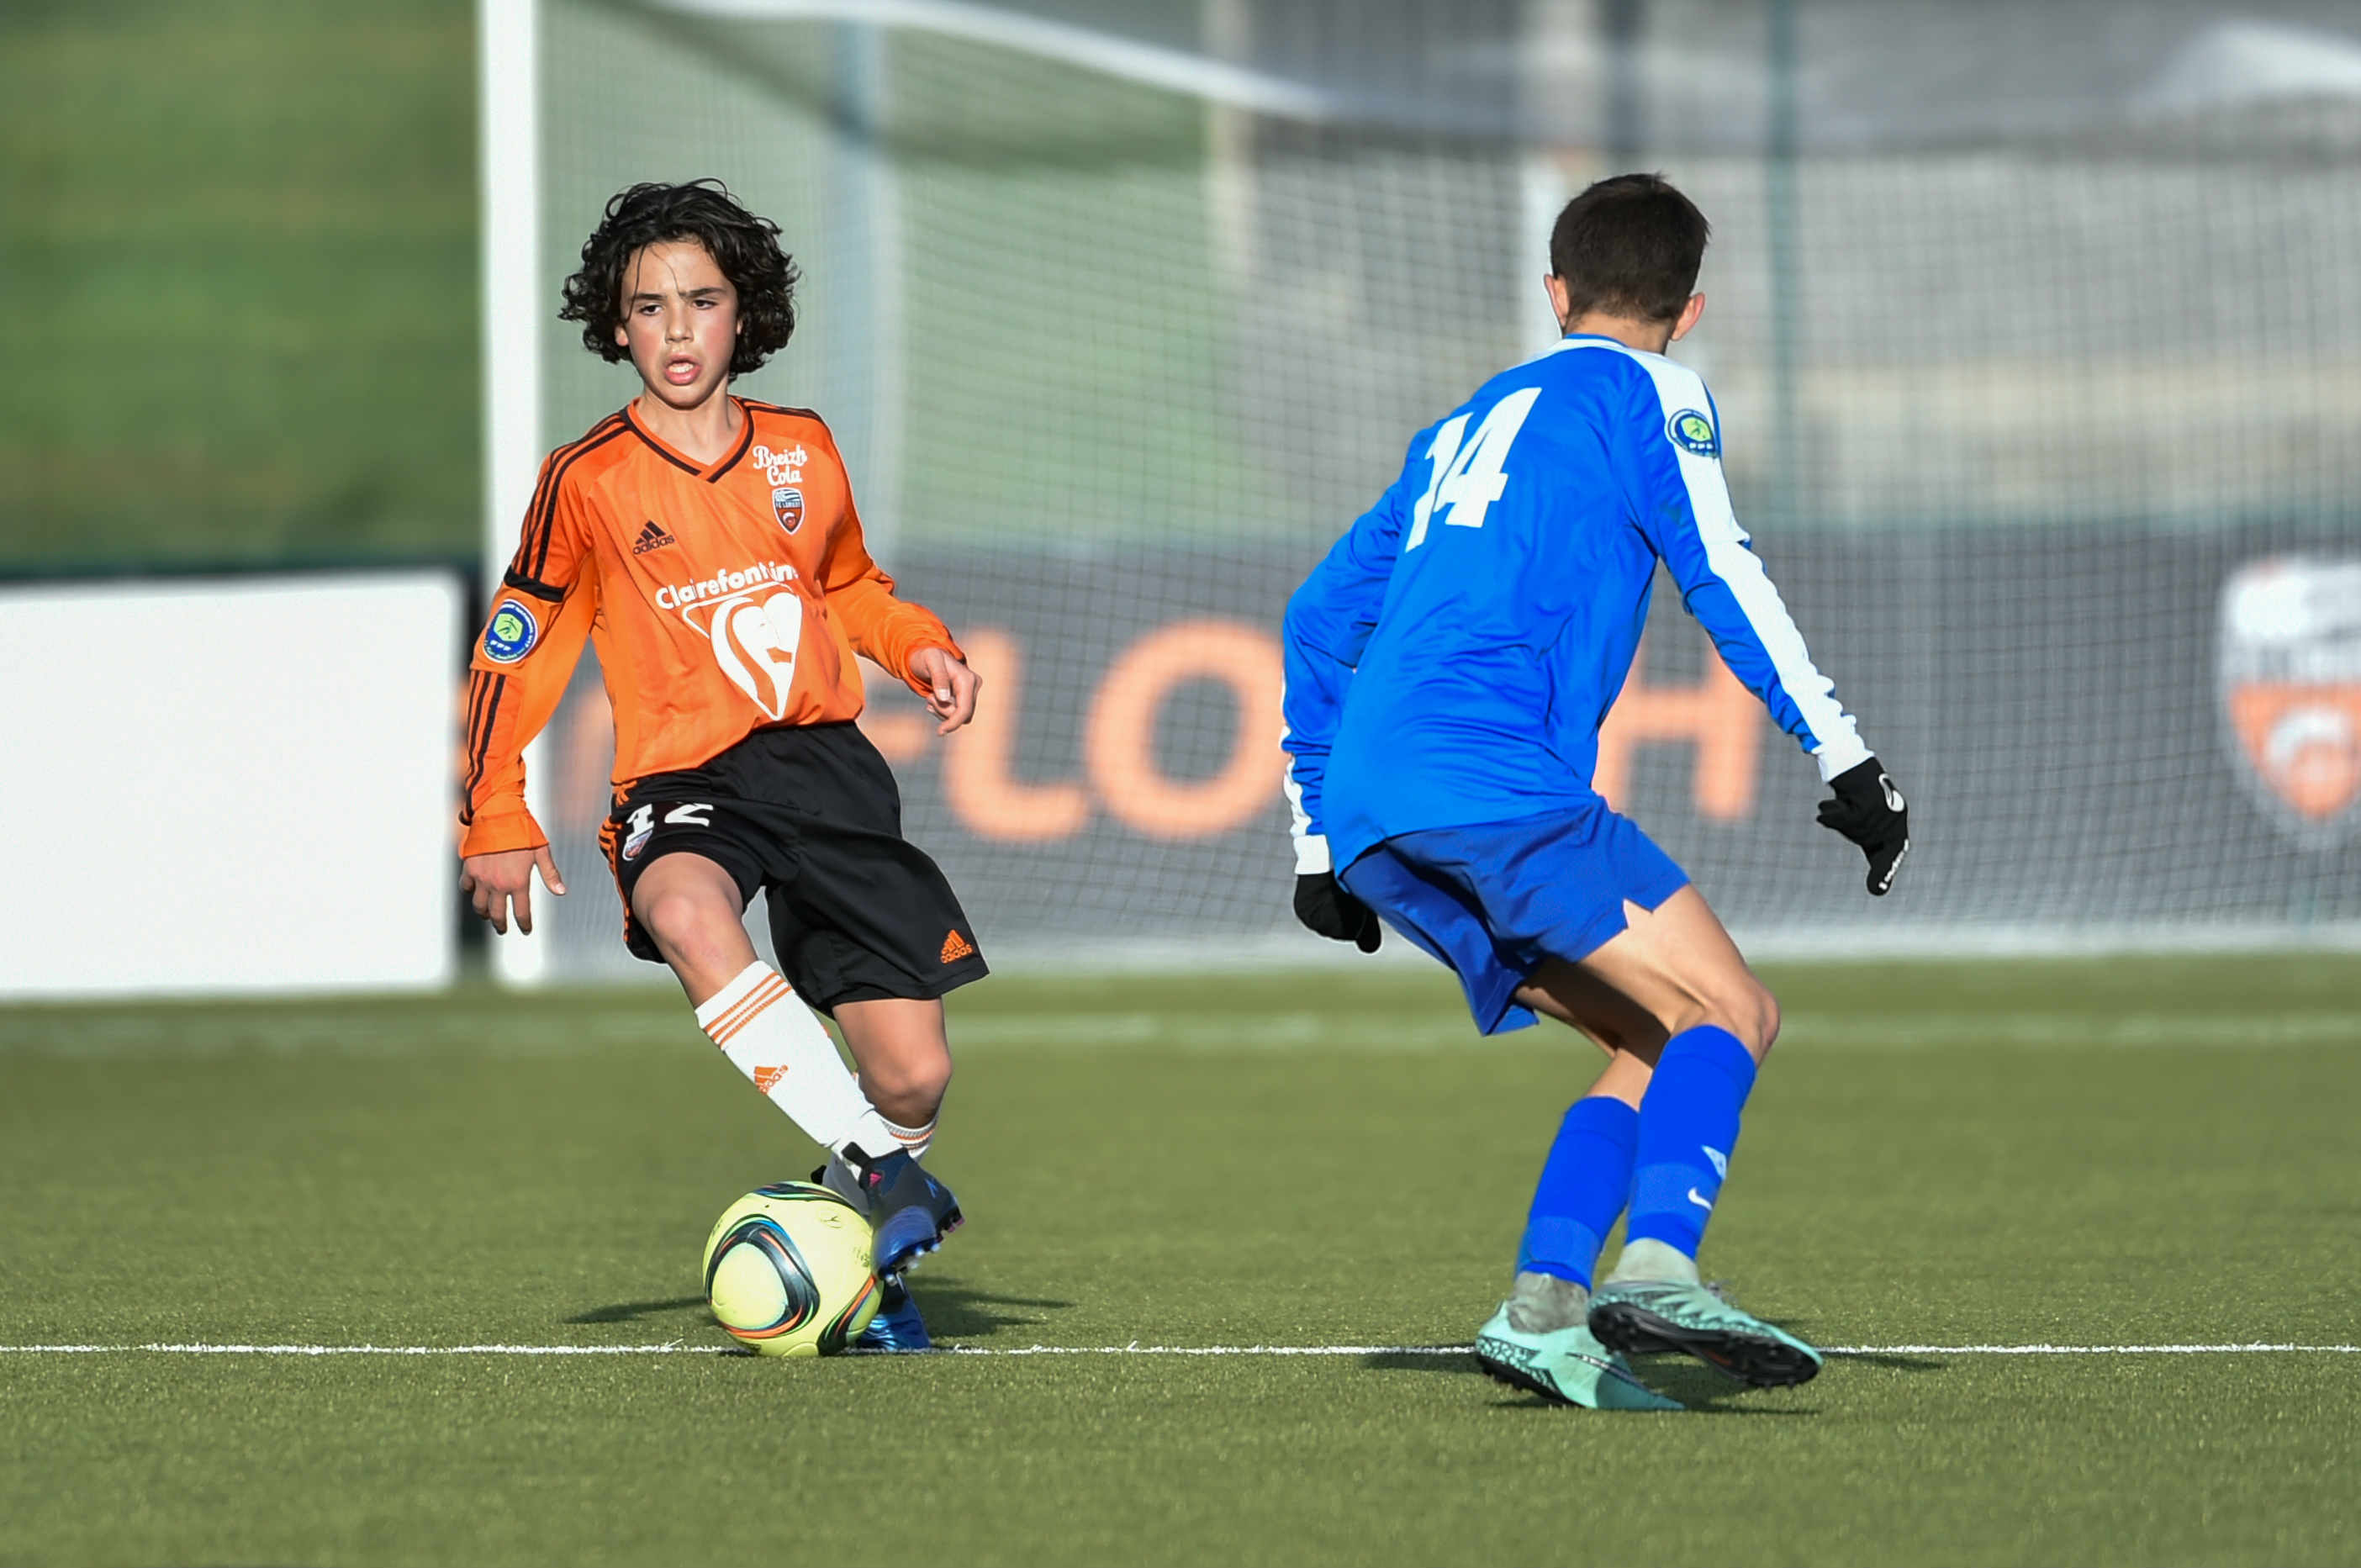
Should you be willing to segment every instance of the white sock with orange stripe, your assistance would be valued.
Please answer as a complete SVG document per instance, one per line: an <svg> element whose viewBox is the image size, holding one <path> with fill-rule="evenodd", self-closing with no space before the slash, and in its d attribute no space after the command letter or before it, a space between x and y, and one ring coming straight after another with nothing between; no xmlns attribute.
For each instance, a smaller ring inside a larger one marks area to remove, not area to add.
<svg viewBox="0 0 2361 1568"><path fill-rule="evenodd" d="M775 971L758 959L696 1010L697 1022L735 1066L813 1140L836 1152L851 1144L882 1154L904 1146L893 1129L867 1100L819 1019Z"/></svg>
<svg viewBox="0 0 2361 1568"><path fill-rule="evenodd" d="M939 1123L938 1117L929 1119L920 1127L906 1127L889 1119L884 1121L884 1127L895 1138L901 1148L915 1158L921 1158L928 1151L935 1135Z"/></svg>

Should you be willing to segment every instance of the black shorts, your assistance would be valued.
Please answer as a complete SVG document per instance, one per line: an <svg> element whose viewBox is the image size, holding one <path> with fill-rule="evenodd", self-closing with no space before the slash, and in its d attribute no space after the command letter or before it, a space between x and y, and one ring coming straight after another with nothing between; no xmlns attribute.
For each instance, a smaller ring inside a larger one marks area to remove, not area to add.
<svg viewBox="0 0 2361 1568"><path fill-rule="evenodd" d="M633 887L648 865L667 853L692 852L714 861L731 874L744 901L766 890L771 929L783 976L806 1001L826 1012L845 1002L886 998L935 998L988 973L968 919L939 868L901 835L899 792L886 762L854 723L840 723L761 729L698 768L652 775L636 782L602 828L600 840L623 898L625 945L639 959L662 962L661 955L630 913Z"/></svg>

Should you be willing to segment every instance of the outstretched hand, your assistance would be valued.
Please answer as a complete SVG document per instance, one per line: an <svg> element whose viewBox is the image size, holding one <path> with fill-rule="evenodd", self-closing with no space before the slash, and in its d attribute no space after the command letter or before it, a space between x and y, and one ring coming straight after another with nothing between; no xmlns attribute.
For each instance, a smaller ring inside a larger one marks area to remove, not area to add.
<svg viewBox="0 0 2361 1568"><path fill-rule="evenodd" d="M1862 850L1868 861L1867 891L1875 897L1887 894L1910 847L1905 800L1874 756L1830 780L1833 798L1819 803L1817 818L1821 825L1837 832Z"/></svg>
<svg viewBox="0 0 2361 1568"><path fill-rule="evenodd" d="M938 734L947 734L972 720L982 679L963 661L940 646L919 648L908 660L910 674L929 687L925 698L929 710L939 720Z"/></svg>
<svg viewBox="0 0 2361 1568"><path fill-rule="evenodd" d="M470 895L475 913L490 922L497 933L507 935L511 900L518 930L526 935L533 931L530 883L536 870L545 886L552 894L562 896L566 891L547 844L533 849L511 850L464 857L460 889Z"/></svg>

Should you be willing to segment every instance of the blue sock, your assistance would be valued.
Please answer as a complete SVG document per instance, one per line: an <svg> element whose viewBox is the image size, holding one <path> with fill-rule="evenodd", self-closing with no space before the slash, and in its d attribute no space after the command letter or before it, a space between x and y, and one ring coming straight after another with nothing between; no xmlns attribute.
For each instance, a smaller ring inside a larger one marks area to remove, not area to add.
<svg viewBox="0 0 2361 1568"><path fill-rule="evenodd" d="M1637 1155L1627 1239L1661 1241L1693 1258L1697 1254L1739 1132L1741 1113L1756 1077L1756 1064L1738 1037L1722 1028L1707 1025L1686 1030L1667 1042L1644 1096L1638 1122Z"/></svg>
<svg viewBox="0 0 2361 1568"><path fill-rule="evenodd" d="M1517 1271L1548 1274L1589 1287L1603 1244L1622 1207L1631 1186L1641 1114L1617 1099L1595 1095L1577 1102L1567 1112L1546 1158L1520 1247Z"/></svg>

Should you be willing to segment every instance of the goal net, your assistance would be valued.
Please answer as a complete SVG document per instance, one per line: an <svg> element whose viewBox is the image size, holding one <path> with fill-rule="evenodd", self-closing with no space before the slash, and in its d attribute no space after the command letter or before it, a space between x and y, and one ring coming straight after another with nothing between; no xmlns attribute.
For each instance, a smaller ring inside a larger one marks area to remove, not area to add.
<svg viewBox="0 0 2361 1568"><path fill-rule="evenodd" d="M2343 7L2280 5L2229 24L2178 12L2132 38L2093 3L1941 7L1720 0L1202 1L486 0L494 561L506 556L533 461L635 390L555 317L558 284L609 194L632 181L715 175L781 226L805 276L797 337L744 391L822 411L839 436L881 561L961 633L989 687L973 729L939 740L906 692L871 671L868 729L901 777L908 834L944 864L994 956L1306 959L1322 948L1292 928L1278 715L1279 609L1304 571L1393 477L1406 436L1554 335L1540 287L1549 219L1572 191L1621 168L1662 169L1713 219L1704 324L1676 351L1715 387L1737 507L1824 668L1910 795L1917 845L1893 896L1866 900L1858 854L1813 825L1817 774L1722 667L1667 584L1603 747L1599 785L1684 864L1745 940L1835 951L2344 939L2361 913L2361 32ZM596 836L611 755L602 693L588 666L534 758L534 799L573 891L530 948L502 944L514 974L629 973Z"/></svg>

